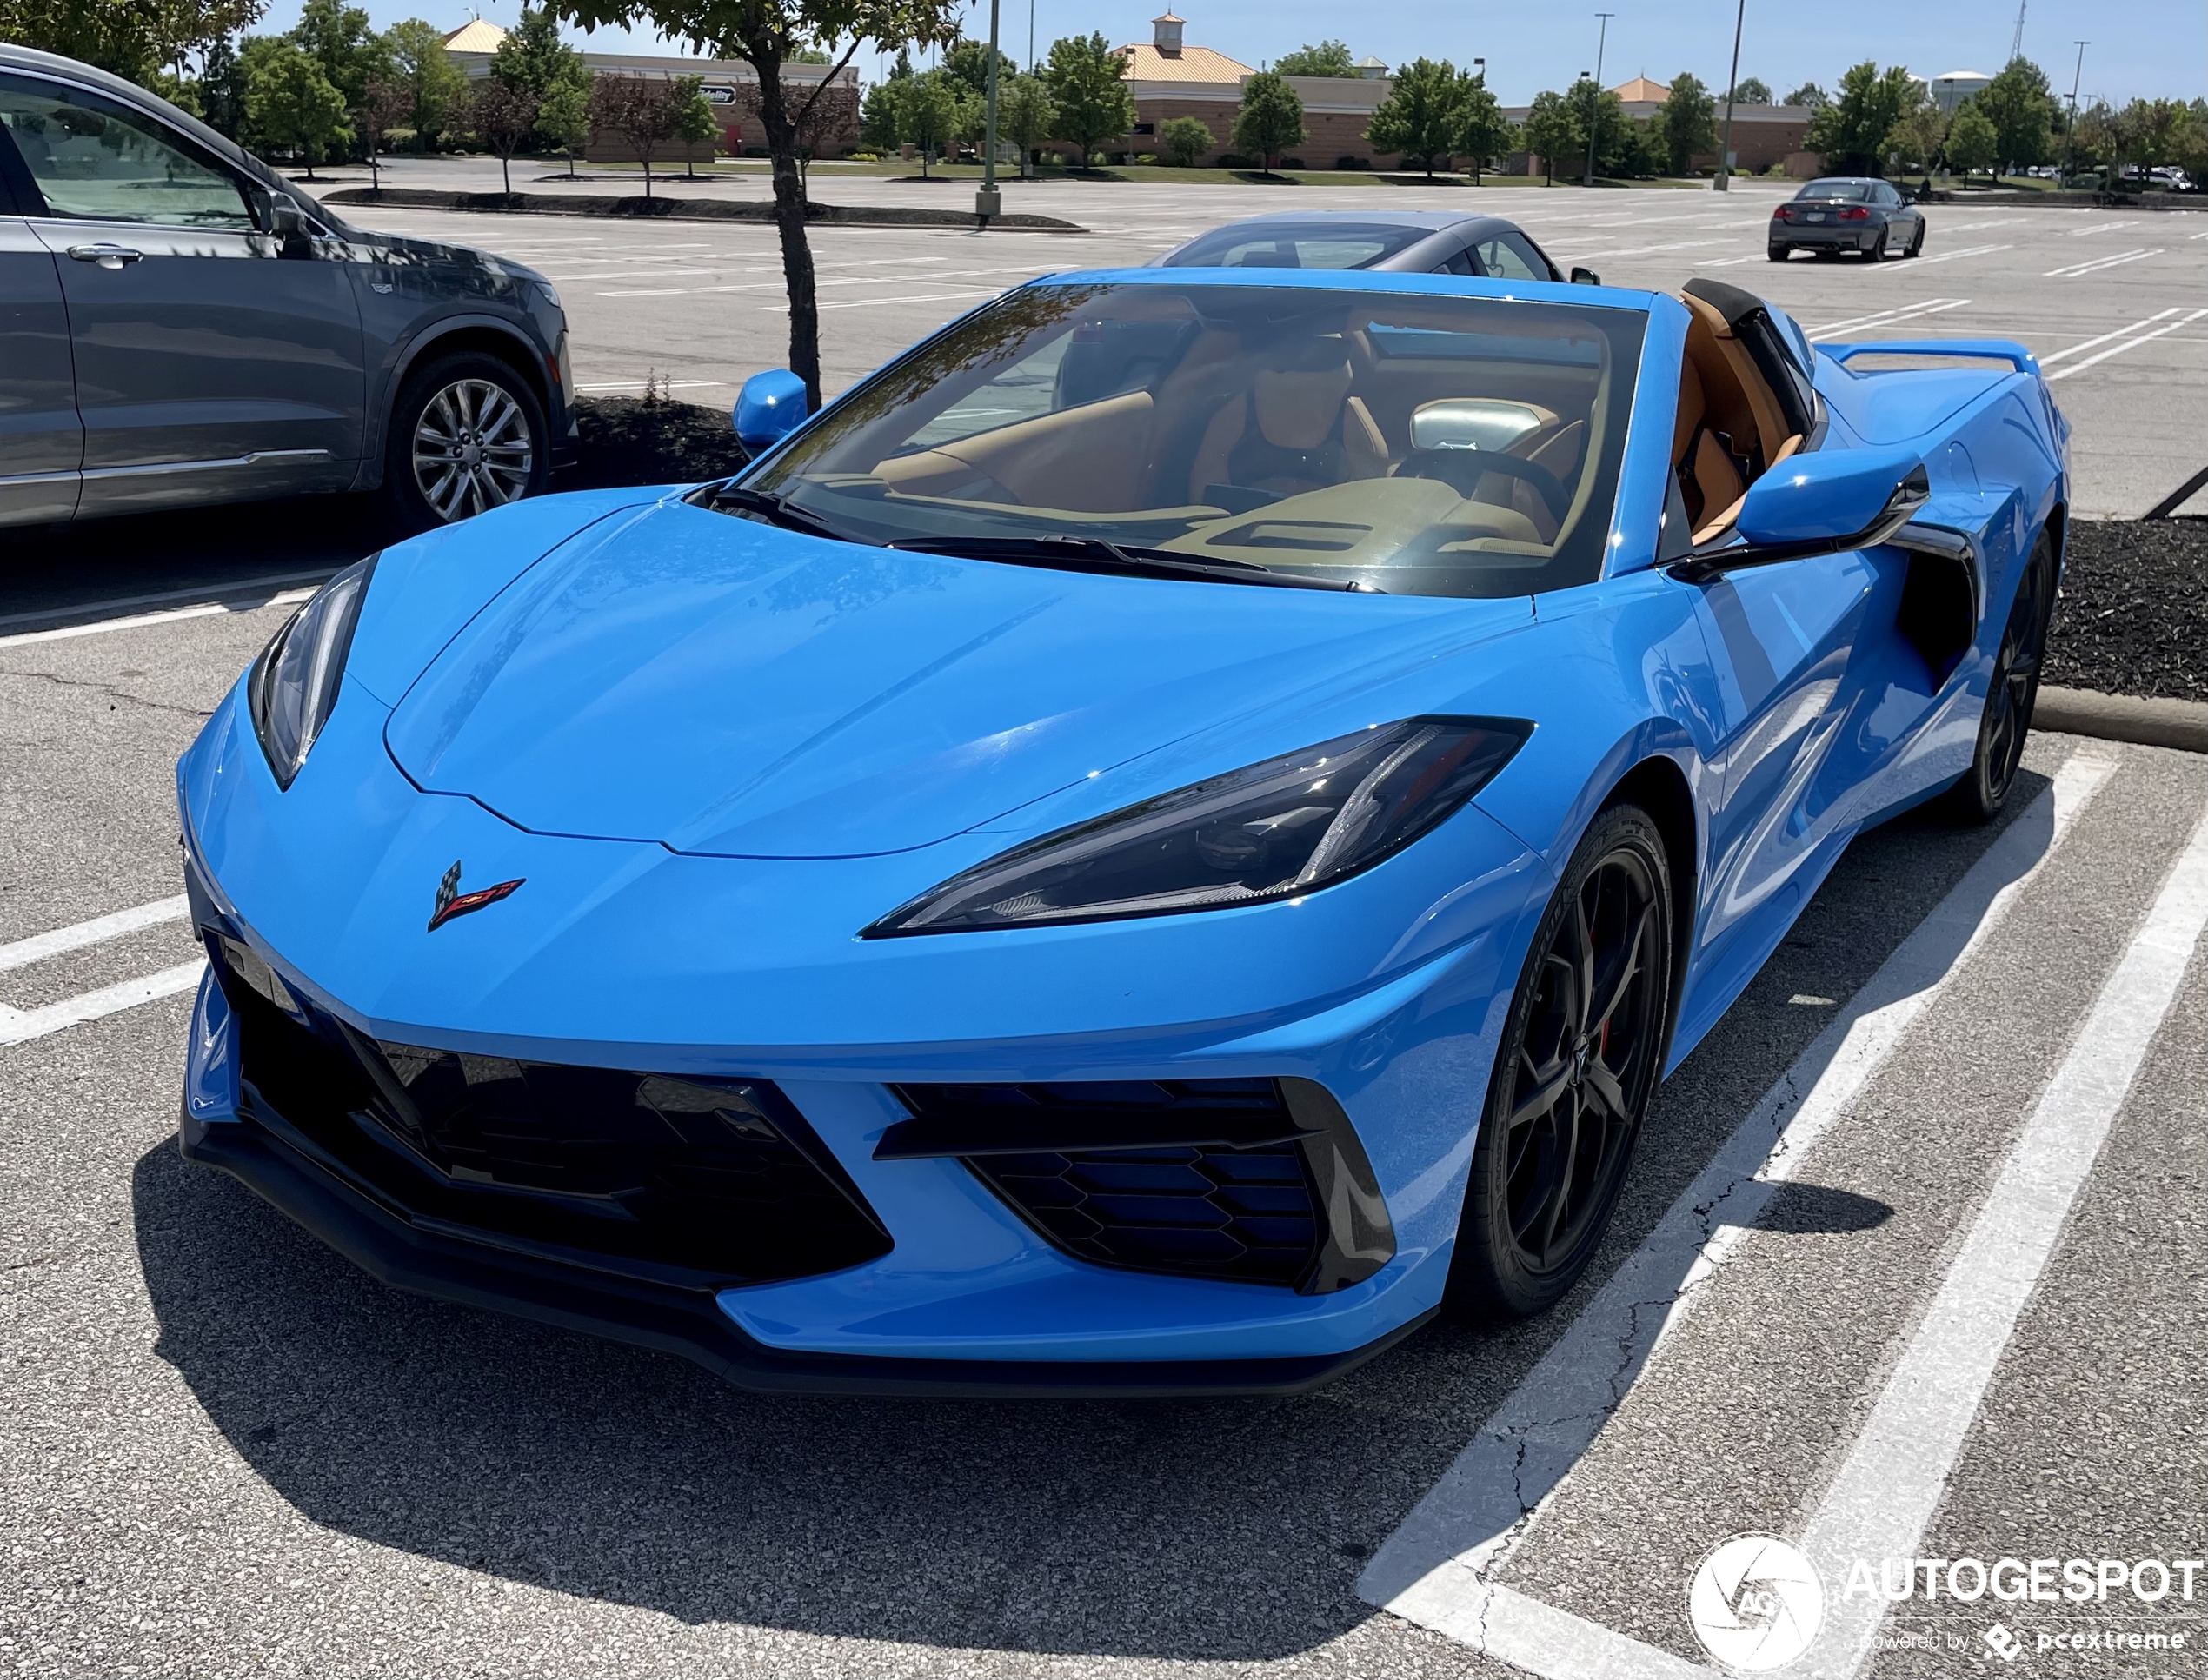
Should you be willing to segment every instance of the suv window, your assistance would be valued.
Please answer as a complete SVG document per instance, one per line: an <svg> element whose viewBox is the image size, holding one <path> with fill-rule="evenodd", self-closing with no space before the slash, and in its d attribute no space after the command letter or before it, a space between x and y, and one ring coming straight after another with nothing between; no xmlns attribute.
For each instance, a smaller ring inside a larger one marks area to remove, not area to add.
<svg viewBox="0 0 2208 1680"><path fill-rule="evenodd" d="M1479 242L1473 248L1486 272L1490 277L1546 282L1551 278L1546 266L1522 237L1513 233L1503 233Z"/></svg>
<svg viewBox="0 0 2208 1680"><path fill-rule="evenodd" d="M236 176L189 141L143 113L80 89L10 75L0 76L0 120L53 216L252 231L256 225Z"/></svg>

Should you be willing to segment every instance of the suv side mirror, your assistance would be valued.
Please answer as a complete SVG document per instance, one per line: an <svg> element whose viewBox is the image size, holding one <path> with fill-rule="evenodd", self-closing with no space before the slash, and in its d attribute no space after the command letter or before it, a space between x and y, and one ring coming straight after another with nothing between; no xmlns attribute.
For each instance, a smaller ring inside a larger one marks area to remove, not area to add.
<svg viewBox="0 0 2208 1680"><path fill-rule="evenodd" d="M808 418L808 406L804 381L788 369L775 369L756 374L743 382L732 414L732 422L739 442L750 455L757 456L780 442Z"/></svg>
<svg viewBox="0 0 2208 1680"><path fill-rule="evenodd" d="M1570 283L1598 286L1603 283L1598 272L1582 266L1574 266L1570 272Z"/></svg>
<svg viewBox="0 0 2208 1680"><path fill-rule="evenodd" d="M1889 541L1923 508L1931 493L1921 456L1904 448L1885 449L1840 449L1792 456L1764 473L1746 491L1734 528L1744 541L1701 549L1671 568L1672 576L1698 583L1725 572L1789 560L1863 548Z"/></svg>

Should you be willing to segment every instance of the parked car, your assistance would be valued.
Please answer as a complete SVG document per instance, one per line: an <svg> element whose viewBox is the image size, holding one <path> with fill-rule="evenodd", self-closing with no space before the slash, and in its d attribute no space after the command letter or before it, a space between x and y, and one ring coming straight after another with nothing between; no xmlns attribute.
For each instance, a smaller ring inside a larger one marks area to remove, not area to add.
<svg viewBox="0 0 2208 1680"><path fill-rule="evenodd" d="M1772 262L1785 262L1794 249L1806 249L1825 257L1852 251L1873 262L1889 256L1914 257L1923 249L1926 227L1925 215L1886 181L1864 177L1826 177L1807 183L1792 200L1775 207L1768 229L1768 256Z"/></svg>
<svg viewBox="0 0 2208 1680"><path fill-rule="evenodd" d="M1921 345L1812 345L1785 314L1738 288L1696 280L1678 295L1427 276L1150 267L1037 280L946 327L810 418L793 375L755 375L737 403L751 466L723 482L543 497L389 548L327 584L217 707L177 773L187 886L210 966L190 1022L181 1144L394 1285L667 1349L759 1388L1130 1394L1306 1388L1450 1310L1521 1316L1561 1298L1603 1240L1653 1091L1739 998L1855 836L1934 797L1962 821L1999 813L2017 775L2063 552L2069 429L2022 346L1943 338L1977 368L1853 369L1852 357Z"/></svg>
<svg viewBox="0 0 2208 1680"><path fill-rule="evenodd" d="M1293 210L1242 219L1200 236L1155 260L1157 266L1334 269L1449 274L1488 278L1600 283L1593 271L1577 268L1567 276L1519 225L1501 217L1447 210Z"/></svg>
<svg viewBox="0 0 2208 1680"><path fill-rule="evenodd" d="M228 138L133 84L67 58L0 44L0 527L317 492L381 489L411 526L444 522L540 491L573 435L565 316L551 283L528 268L467 249L354 229Z"/></svg>

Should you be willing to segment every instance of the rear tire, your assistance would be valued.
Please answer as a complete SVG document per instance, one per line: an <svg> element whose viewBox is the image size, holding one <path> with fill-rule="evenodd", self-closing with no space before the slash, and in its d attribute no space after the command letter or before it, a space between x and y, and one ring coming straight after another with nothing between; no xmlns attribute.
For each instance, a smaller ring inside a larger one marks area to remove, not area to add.
<svg viewBox="0 0 2208 1680"><path fill-rule="evenodd" d="M543 491L549 475L550 435L541 405L523 379L505 362L482 351L461 351L436 359L409 375L391 411L386 442L384 495L395 519L409 531L430 528Z"/></svg>
<svg viewBox="0 0 2208 1680"><path fill-rule="evenodd" d="M1668 1040L1673 935L1667 854L1656 824L1639 806L1618 805L1601 812L1578 846L1535 933L1506 1021L1473 1152L1447 1289L1447 1307L1456 1316L1488 1321L1532 1316L1554 1305L1583 1273L1608 1226Z"/></svg>
<svg viewBox="0 0 2208 1680"><path fill-rule="evenodd" d="M2012 785L2035 708L2048 624L2055 594L2054 551L2050 536L2043 530L2031 554L1999 644L1972 766L1943 799L1944 809L1953 820L1968 824L1985 824L2000 813Z"/></svg>
<svg viewBox="0 0 2208 1680"><path fill-rule="evenodd" d="M1790 256L1790 249L1781 246L1771 246L1767 248L1767 259L1774 262L1786 262Z"/></svg>

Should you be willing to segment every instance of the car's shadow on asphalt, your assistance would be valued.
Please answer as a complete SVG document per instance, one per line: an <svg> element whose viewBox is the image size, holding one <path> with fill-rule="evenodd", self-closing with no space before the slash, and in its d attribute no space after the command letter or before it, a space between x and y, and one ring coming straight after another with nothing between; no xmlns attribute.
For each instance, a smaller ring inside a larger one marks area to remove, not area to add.
<svg viewBox="0 0 2208 1680"><path fill-rule="evenodd" d="M1363 1563L1756 1102L1862 982L1976 860L1994 834L1912 817L1859 840L1744 1000L1661 1092L1606 1250L1571 1299L1539 1322L1488 1331L1439 1323L1324 1391L1283 1402L971 1403L810 1400L747 1396L676 1360L396 1293L370 1281L225 1177L190 1168L165 1144L136 1165L136 1237L164 1356L249 1466L307 1517L335 1531L507 1579L675 1616L938 1647L1247 1661L1291 1655L1340 1637L1371 1613L1353 1595ZM1764 1222L1775 1230L1843 1234L1877 1225L1887 1210L1859 1197L1806 1183L1771 1205ZM2021 810L2045 784L2025 775L2010 809Z"/></svg>

